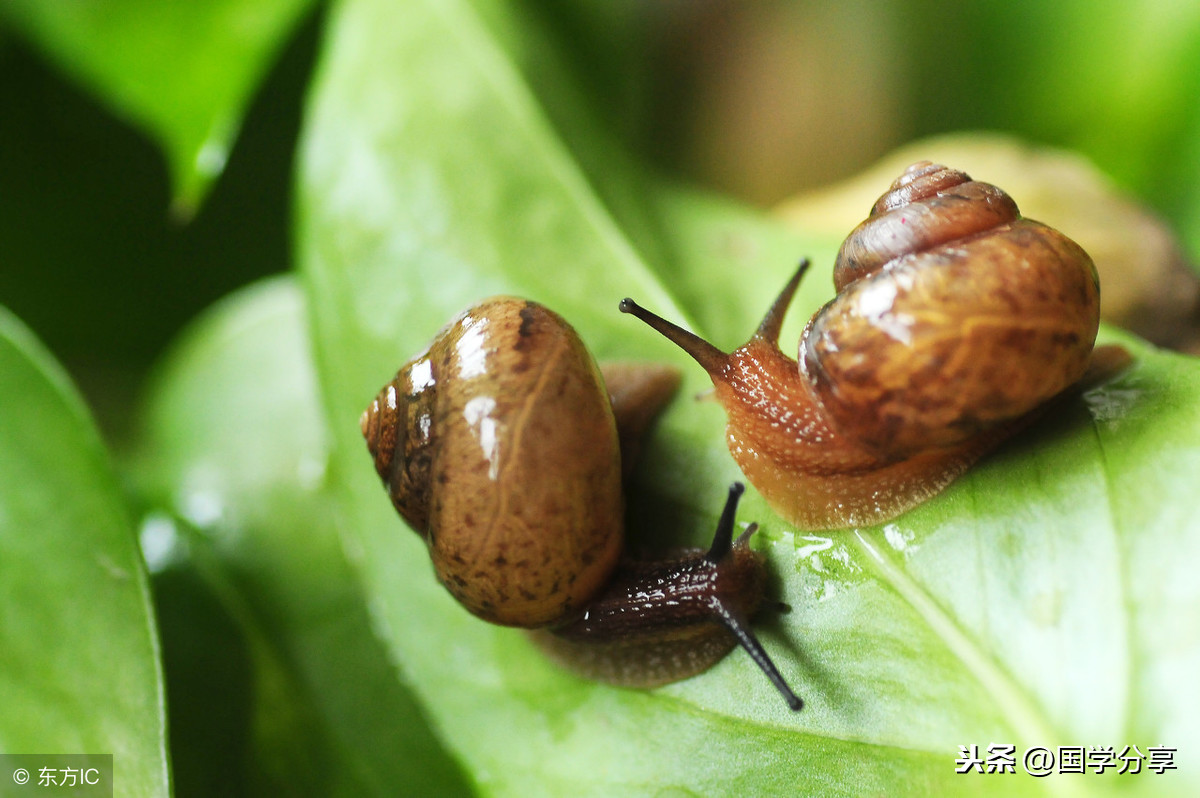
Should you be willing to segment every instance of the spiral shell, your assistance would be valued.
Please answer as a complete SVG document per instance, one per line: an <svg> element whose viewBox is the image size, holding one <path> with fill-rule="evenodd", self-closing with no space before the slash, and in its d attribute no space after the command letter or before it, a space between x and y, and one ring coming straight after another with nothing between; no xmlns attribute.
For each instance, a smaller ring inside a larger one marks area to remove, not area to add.
<svg viewBox="0 0 1200 798"><path fill-rule="evenodd" d="M1020 217L1014 200L995 186L970 180L964 173L925 163L912 166L874 206L871 216L850 234L840 250L834 273L839 295L818 312L803 335L799 360L835 426L864 444L896 458L927 448L953 446L988 428L1022 416L1079 379L1087 368L1099 324L1099 284L1093 262L1079 246L1053 228Z"/></svg>

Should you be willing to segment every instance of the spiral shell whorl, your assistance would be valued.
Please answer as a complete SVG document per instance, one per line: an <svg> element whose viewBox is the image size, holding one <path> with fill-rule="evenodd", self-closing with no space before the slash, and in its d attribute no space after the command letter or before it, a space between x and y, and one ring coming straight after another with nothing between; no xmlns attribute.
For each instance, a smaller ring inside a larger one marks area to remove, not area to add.
<svg viewBox="0 0 1200 798"><path fill-rule="evenodd" d="M921 161L911 165L905 171L876 202L871 211L870 216L885 213L907 204L934 196L939 193L971 181L970 176L961 171L928 161Z"/></svg>
<svg viewBox="0 0 1200 798"><path fill-rule="evenodd" d="M427 374L431 365L427 351L404 365L393 379L383 387L360 416L360 427L376 469L396 509L412 528L423 533L429 526L430 500L430 467L434 446L434 426L432 419L437 396L437 383L431 379L414 384L413 373Z"/></svg>
<svg viewBox="0 0 1200 798"><path fill-rule="evenodd" d="M839 251L834 270L835 287L839 293L848 285L888 267L899 258L985 233L996 227L1017 220L1020 215L1016 204L1006 192L990 184L973 181L966 173L926 162L921 162L910 167L873 206L870 216L850 233Z"/></svg>

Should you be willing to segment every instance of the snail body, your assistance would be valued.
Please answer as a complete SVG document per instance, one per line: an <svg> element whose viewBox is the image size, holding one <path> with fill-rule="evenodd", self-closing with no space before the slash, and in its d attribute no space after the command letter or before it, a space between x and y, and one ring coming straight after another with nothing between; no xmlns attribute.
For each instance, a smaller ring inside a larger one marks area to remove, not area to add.
<svg viewBox="0 0 1200 798"><path fill-rule="evenodd" d="M796 711L803 705L789 688L749 628L749 620L760 608L765 594L765 562L747 543L757 526L752 524L734 540L733 535L735 510L744 486L732 485L710 549L686 548L669 557L653 561L623 560L606 587L584 611L556 628L536 632L534 639L551 658L589 678L626 686L654 688L704 671L739 644L745 649Z"/></svg>
<svg viewBox="0 0 1200 798"><path fill-rule="evenodd" d="M747 543L753 527L733 541L734 516L741 485L731 491L711 546L650 563L624 558L622 467L628 468L639 434L678 385L678 372L664 367L619 365L601 373L574 330L561 317L537 303L510 297L492 297L465 311L444 328L427 349L405 364L363 412L360 423L376 468L398 512L425 540L439 580L466 609L489 622L535 630L534 638L550 656L586 676L621 685L647 687L675 681L705 670L741 643L796 710L801 706L748 627L762 602L765 564Z"/></svg>
<svg viewBox="0 0 1200 798"><path fill-rule="evenodd" d="M868 525L888 520L942 490L981 456L1027 424L1048 401L1079 380L1087 370L1099 324L1099 283L1092 261L1078 245L1054 229L1021 217L1014 201L1000 189L943 166L923 162L910 167L875 204L870 215L843 243L833 270L837 296L815 313L802 334L797 360L783 353L777 344L784 316L808 264L803 262L747 343L730 354L626 300L621 305L682 347L707 370L728 417L727 439L732 455L752 483L784 518L805 529Z"/></svg>

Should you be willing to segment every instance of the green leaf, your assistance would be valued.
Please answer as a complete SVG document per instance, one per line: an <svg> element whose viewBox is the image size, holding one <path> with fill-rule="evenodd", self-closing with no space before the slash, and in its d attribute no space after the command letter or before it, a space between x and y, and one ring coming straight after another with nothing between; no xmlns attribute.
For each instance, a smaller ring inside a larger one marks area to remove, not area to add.
<svg viewBox="0 0 1200 798"><path fill-rule="evenodd" d="M20 322L0 306L0 607L0 753L112 754L121 795L166 797L170 792L162 680L157 639L145 571L122 497L98 434L81 401L60 368Z"/></svg>
<svg viewBox="0 0 1200 798"><path fill-rule="evenodd" d="M688 401L707 381L684 356L615 309L626 294L730 348L746 339L801 253L822 256L793 313L791 334L829 294L830 241L803 240L751 212L645 180L653 222L631 235L606 176L585 166L596 154L566 126L557 126L500 38L464 2L409 2L403 28L388 25L392 6L379 0L347 0L335 12L308 115L300 163L298 248L312 309L317 359L349 545L360 552L364 585L386 641L442 736L476 776L482 792L497 794L899 794L1188 793L1200 783L1185 754L1200 744L1200 698L1190 675L1200 670L1200 590L1189 573L1200 552L1191 486L1200 464L1200 371L1194 362L1127 340L1137 365L1120 379L1053 414L930 503L883 527L817 535L789 529L757 496L747 496L741 518L759 520L780 597L795 611L760 623L769 650L809 705L793 715L744 655L735 653L701 676L645 693L582 681L544 661L519 632L488 626L467 614L435 583L420 540L395 517L358 435L358 414L385 381L457 311L490 293L517 293L545 303L569 318L598 357L655 358L680 364L687 381L657 430L633 487L630 536L701 542L709 537L727 484L738 475L723 444L723 416L715 404ZM1174 746L1180 771L1162 775L1030 778L1013 776L955 775L960 746L1037 746Z"/></svg>
<svg viewBox="0 0 1200 798"><path fill-rule="evenodd" d="M251 97L295 25L312 6L312 0L211 0L194 3L164 3L151 0L104 0L100 2L76 2L72 0L1 0L0 13L126 118L152 134L166 151L178 210L185 215L197 208L212 181L221 173Z"/></svg>
<svg viewBox="0 0 1200 798"><path fill-rule="evenodd" d="M365 603L337 537L326 479L328 449L306 337L303 297L291 279L279 278L242 290L215 307L189 329L168 356L147 405L140 469L144 490L158 509L145 526L159 599L192 634L175 631L165 638L174 729L183 730L186 744L174 747L180 766L179 793L211 794L232 782L249 784L251 794L328 795L393 795L400 784L423 795L466 791L457 769L430 734L420 713L372 632ZM212 707L221 707L223 723L212 723ZM216 662L205 642L220 652Z"/></svg>

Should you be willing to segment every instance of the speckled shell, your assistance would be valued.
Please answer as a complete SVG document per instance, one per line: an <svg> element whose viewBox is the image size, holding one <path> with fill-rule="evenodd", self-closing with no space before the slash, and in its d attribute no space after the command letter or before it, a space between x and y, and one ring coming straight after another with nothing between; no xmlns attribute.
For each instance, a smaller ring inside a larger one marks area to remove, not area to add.
<svg viewBox="0 0 1200 798"><path fill-rule="evenodd" d="M497 296L467 310L441 331L428 350L407 363L364 412L361 425L377 469L397 509L426 540L439 579L470 612L495 623L533 628L556 623L573 614L604 587L615 567L622 547L621 467L617 431L599 372L576 333L560 316L534 302Z"/></svg>
<svg viewBox="0 0 1200 798"><path fill-rule="evenodd" d="M984 430L1022 416L1079 379L1087 368L1099 324L1099 285L1093 262L1079 246L1054 229L1020 217L1015 203L1002 190L940 166L922 163L910 168L875 205L871 217L852 232L842 247L834 273L839 295L816 314L801 340L800 363L835 428L895 460L921 450L957 445Z"/></svg>

